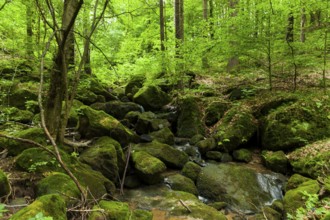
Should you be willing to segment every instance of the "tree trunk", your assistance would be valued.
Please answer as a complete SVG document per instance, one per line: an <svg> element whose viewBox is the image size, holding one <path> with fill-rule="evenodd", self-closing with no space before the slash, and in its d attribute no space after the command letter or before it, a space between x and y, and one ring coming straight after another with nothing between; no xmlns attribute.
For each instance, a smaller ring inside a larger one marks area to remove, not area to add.
<svg viewBox="0 0 330 220"><path fill-rule="evenodd" d="M88 31L90 27L91 22L90 21L90 8L91 4L90 1L85 1L84 4L85 5L84 10L83 22L84 30L84 37L88 36ZM90 55L91 57L90 50L90 45L88 42L87 49L87 53L85 62L84 69L85 74L91 75L92 74L91 61Z"/></svg>
<svg viewBox="0 0 330 220"><path fill-rule="evenodd" d="M231 72L237 69L239 65L239 59L237 55L236 54L232 56L231 56L228 61L227 66L227 72ZM232 10L230 14L230 17L236 17L238 12L238 11L236 8L236 7L239 2L239 0L229 0L229 8ZM229 28L229 34L232 35L235 31L236 27L234 26L233 26ZM237 42L236 42L232 40L232 41L229 42L232 48L238 47L237 46ZM237 51L233 52L236 53L236 52Z"/></svg>
<svg viewBox="0 0 330 220"><path fill-rule="evenodd" d="M164 12L164 2L163 0L159 0L159 5L160 15L159 19L160 25L160 41L161 51L165 51L165 44L164 46L165 38L165 29Z"/></svg>
<svg viewBox="0 0 330 220"><path fill-rule="evenodd" d="M214 19L213 21L214 17L214 7L213 0L209 0L209 16L210 20L209 18L210 22L210 38L213 39L214 39Z"/></svg>
<svg viewBox="0 0 330 220"><path fill-rule="evenodd" d="M205 22L206 28L205 26L206 30L208 30L208 0L203 0L203 18ZM205 68L209 68L208 58L207 57L207 52L210 50L207 48L206 48L204 53L203 51L202 60L202 67ZM207 40L209 33L210 32L206 31L204 34L204 37L206 41L207 41Z"/></svg>
<svg viewBox="0 0 330 220"><path fill-rule="evenodd" d="M286 41L289 42L293 42L294 40L294 17L292 12L291 11L288 17L288 23L286 37Z"/></svg>
<svg viewBox="0 0 330 220"><path fill-rule="evenodd" d="M183 43L184 39L184 19L183 12L184 14L183 4L183 0L175 0L175 32L176 44L176 48L179 48L182 43Z"/></svg>
<svg viewBox="0 0 330 220"><path fill-rule="evenodd" d="M306 35L305 28L307 19L306 12L305 8L303 7L301 10L301 15L300 30L300 40L301 42L305 42L306 40Z"/></svg>
<svg viewBox="0 0 330 220"><path fill-rule="evenodd" d="M26 6L26 23L27 21L26 28L27 37L26 42L26 55L29 63L31 63L32 62L34 58L34 54L33 31L33 26L34 20L33 22L34 14L32 9L35 7L31 6L34 4L31 2L27 1Z"/></svg>

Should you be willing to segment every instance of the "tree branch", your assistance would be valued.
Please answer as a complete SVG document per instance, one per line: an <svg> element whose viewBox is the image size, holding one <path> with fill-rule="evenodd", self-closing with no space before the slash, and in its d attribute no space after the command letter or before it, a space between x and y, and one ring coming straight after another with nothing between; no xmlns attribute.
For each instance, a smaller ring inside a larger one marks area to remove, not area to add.
<svg viewBox="0 0 330 220"><path fill-rule="evenodd" d="M6 0L2 6L0 8L0 12L6 5L7 4L11 2L11 0L10 0Z"/></svg>

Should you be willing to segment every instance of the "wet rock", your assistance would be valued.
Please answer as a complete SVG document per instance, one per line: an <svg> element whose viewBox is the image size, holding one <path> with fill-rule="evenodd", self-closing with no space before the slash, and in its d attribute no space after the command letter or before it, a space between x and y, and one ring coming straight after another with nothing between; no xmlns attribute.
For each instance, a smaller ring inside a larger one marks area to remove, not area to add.
<svg viewBox="0 0 330 220"><path fill-rule="evenodd" d="M179 101L179 112L177 124L177 136L179 137L183 137L190 138L197 134L199 134L204 135L205 133L204 127L202 123L202 112L200 108L199 101L201 101L197 98L193 96L188 96L181 98Z"/></svg>
<svg viewBox="0 0 330 220"><path fill-rule="evenodd" d="M207 138L205 139L200 141L196 143L196 146L201 154L204 154L216 148L217 145L215 139L213 138Z"/></svg>
<svg viewBox="0 0 330 220"><path fill-rule="evenodd" d="M193 162L189 161L190 162L187 162L184 166L182 170L182 175L183 175L189 178L195 182L196 181L200 171L201 171L202 167L197 164Z"/></svg>
<svg viewBox="0 0 330 220"><path fill-rule="evenodd" d="M310 180L312 180L311 178L305 177L299 174L293 174L288 180L285 187L285 191L291 190L296 188L301 184Z"/></svg>
<svg viewBox="0 0 330 220"><path fill-rule="evenodd" d="M278 151L274 152L270 151L263 151L262 154L262 159L265 166L269 169L275 172L279 172L285 174L288 172L288 160L285 153L282 151Z"/></svg>
<svg viewBox="0 0 330 220"><path fill-rule="evenodd" d="M19 211L12 216L11 217L12 220L32 219L36 217L38 213L42 213L42 216L46 217L48 216L53 218L54 219L58 219L65 220L67 219L66 212L66 205L65 201L60 195L56 194L49 194L37 198L34 202Z"/></svg>
<svg viewBox="0 0 330 220"><path fill-rule="evenodd" d="M253 136L257 130L257 120L253 117L252 111L249 107L244 105L240 105L232 108L228 111L216 126L215 131L214 137L218 144L218 148L222 150L228 151L232 151L238 148L242 145L247 143Z"/></svg>
<svg viewBox="0 0 330 220"><path fill-rule="evenodd" d="M152 85L146 85L139 89L137 93L136 92L133 98L134 102L139 104L143 106L145 110L160 110L162 106L163 106L169 103L171 99L170 98L168 94L162 91L159 87Z"/></svg>
<svg viewBox="0 0 330 220"><path fill-rule="evenodd" d="M144 112L137 115L137 121L136 119L135 129L138 134L147 134L150 132L157 131L159 130L170 126L170 123L165 119L160 119L152 112ZM133 121L134 121L134 119L130 120Z"/></svg>
<svg viewBox="0 0 330 220"><path fill-rule="evenodd" d="M206 138L204 136L200 134L197 134L195 135L191 138L189 142L191 146L192 145L195 145L200 141L204 140Z"/></svg>
<svg viewBox="0 0 330 220"><path fill-rule="evenodd" d="M252 159L252 152L250 150L246 149L242 149L244 148L236 150L233 152L233 156L235 160L245 162L247 163L251 161Z"/></svg>
<svg viewBox="0 0 330 220"><path fill-rule="evenodd" d="M0 198L4 196L5 196L9 195L11 190L10 187L8 179L6 174L0 169Z"/></svg>
<svg viewBox="0 0 330 220"><path fill-rule="evenodd" d="M225 159L224 154L218 151L208 151L205 156L206 156L207 159L218 161L221 162L219 161L226 162L228 162L233 160L231 159L230 159L227 161L227 159ZM231 156L228 154L229 157L228 158ZM223 158L223 161L222 160Z"/></svg>
<svg viewBox="0 0 330 220"><path fill-rule="evenodd" d="M171 130L167 127L164 128L158 131L153 131L155 132L150 133L150 137L151 136L153 140L157 140L159 142L164 143L170 145L174 145L174 135Z"/></svg>
<svg viewBox="0 0 330 220"><path fill-rule="evenodd" d="M165 183L169 184L170 188L174 190L187 192L196 195L198 195L198 192L193 180L180 174L176 174L174 175L169 176L165 179Z"/></svg>

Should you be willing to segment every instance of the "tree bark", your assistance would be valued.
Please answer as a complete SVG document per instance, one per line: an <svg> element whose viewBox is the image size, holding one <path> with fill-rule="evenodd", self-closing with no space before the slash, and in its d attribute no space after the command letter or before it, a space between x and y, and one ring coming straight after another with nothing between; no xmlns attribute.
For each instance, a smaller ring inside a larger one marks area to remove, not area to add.
<svg viewBox="0 0 330 220"><path fill-rule="evenodd" d="M300 40L301 42L305 42L306 40L306 35L305 28L307 20L306 11L304 7L301 10L301 15L300 30Z"/></svg>
<svg viewBox="0 0 330 220"><path fill-rule="evenodd" d="M159 0L159 5L160 15L159 19L160 25L160 41L161 51L165 51L165 44L164 46L165 38L165 29L164 12L164 2L163 0Z"/></svg>
<svg viewBox="0 0 330 220"><path fill-rule="evenodd" d="M227 72L232 72L232 71L237 69L239 65L239 57L235 54L229 58L227 65ZM236 7L239 2L239 0L229 0L229 8L232 10L230 14L230 17L236 17L238 12L238 11L236 8ZM236 28L237 27L233 26L229 28L229 34L232 35L233 31L234 33ZM232 48L234 48L237 46L237 42L236 42L232 40L232 41L229 42ZM235 51L234 53L236 53Z"/></svg>
<svg viewBox="0 0 330 220"><path fill-rule="evenodd" d="M288 18L288 24L287 28L286 41L289 42L293 42L294 40L294 17L292 12L290 12Z"/></svg>
<svg viewBox="0 0 330 220"><path fill-rule="evenodd" d="M175 37L177 41L176 46L176 48L179 48L182 43L183 43L184 39L184 17L183 15L184 11L183 6L183 0L175 0Z"/></svg>
<svg viewBox="0 0 330 220"><path fill-rule="evenodd" d="M27 1L26 6L26 31L27 35L26 44L26 55L29 62L30 64L34 58L33 35L33 25L34 21L33 20L34 14L32 9L34 8L32 2Z"/></svg>

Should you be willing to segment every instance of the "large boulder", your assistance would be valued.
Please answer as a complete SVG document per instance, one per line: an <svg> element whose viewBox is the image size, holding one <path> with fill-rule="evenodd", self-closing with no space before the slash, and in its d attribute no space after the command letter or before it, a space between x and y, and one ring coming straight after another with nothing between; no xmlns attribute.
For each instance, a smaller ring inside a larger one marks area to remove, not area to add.
<svg viewBox="0 0 330 220"><path fill-rule="evenodd" d="M258 126L257 120L253 117L252 111L249 106L243 105L236 106L227 111L223 118L219 122L216 126L215 129L214 137L217 141L219 149L227 151L232 151L236 149L242 145L247 143L253 136L256 133Z"/></svg>
<svg viewBox="0 0 330 220"><path fill-rule="evenodd" d="M139 113L138 115L134 114L135 112L132 113L127 115L128 120L131 122L132 122L136 121L135 125L135 129L138 134L146 134L150 132L157 131L159 130L170 126L170 123L165 119L158 118L156 114L152 112L148 111L148 112ZM136 117L131 117L134 116Z"/></svg>
<svg viewBox="0 0 330 220"><path fill-rule="evenodd" d="M329 165L330 157L330 138L324 140L318 141L298 149L288 154L288 158L291 165L294 171L303 175L312 176L310 177L316 178L319 176L330 175Z"/></svg>
<svg viewBox="0 0 330 220"><path fill-rule="evenodd" d="M200 134L204 135L205 133L205 129L204 129L202 112L199 104L200 100L196 97L192 96L185 96L187 97L182 97L179 101L179 112L177 124L177 136L179 137L183 137L190 138L198 134Z"/></svg>
<svg viewBox="0 0 330 220"><path fill-rule="evenodd" d="M132 150L140 151L144 151L157 158L164 162L166 166L176 168L182 168L187 161L188 163L188 155L185 153L169 145L157 142L158 141L153 141L150 143L142 143L134 146Z"/></svg>
<svg viewBox="0 0 330 220"><path fill-rule="evenodd" d="M190 161L186 163L183 168L181 172L183 173L181 174L189 178L195 182L197 180L199 173L202 169L201 166L191 161Z"/></svg>
<svg viewBox="0 0 330 220"><path fill-rule="evenodd" d="M262 160L264 165L269 169L275 172L279 172L285 174L288 172L288 165L289 165L287 156L286 155L283 151L278 151L274 152L272 151L262 151Z"/></svg>
<svg viewBox="0 0 330 220"><path fill-rule="evenodd" d="M20 109L26 109L26 105L28 101L37 101L38 93L38 84L29 82L25 82L27 83L19 83L12 87L11 91L8 95L8 105L14 107L16 107Z"/></svg>
<svg viewBox="0 0 330 220"><path fill-rule="evenodd" d="M0 169L0 198L2 197L10 194L10 187L8 179L6 174Z"/></svg>
<svg viewBox="0 0 330 220"><path fill-rule="evenodd" d="M169 95L161 90L160 88L154 85L145 85L134 94L133 101L141 105L146 109L144 110L157 110L161 109L161 107L169 103L171 100Z"/></svg>
<svg viewBox="0 0 330 220"><path fill-rule="evenodd" d="M65 220L67 219L66 212L66 205L65 201L60 195L56 194L49 194L37 198L35 201L26 207L22 209L13 215L12 215L10 219L13 220L23 220L36 219L36 216L41 216L38 218L52 217L52 219L57 220Z"/></svg>
<svg viewBox="0 0 330 220"><path fill-rule="evenodd" d="M106 177L113 182L117 181L120 174L120 168L123 169L124 165L124 157L123 152L119 143L111 138L106 136L100 138L96 141L86 150L80 155L79 160L84 163L88 164L90 166L95 170L99 171Z"/></svg>
<svg viewBox="0 0 330 220"><path fill-rule="evenodd" d="M322 96L318 97L306 97L292 104L291 104L277 108L265 117L262 124L262 129L261 136L262 146L264 149L276 151L281 150L288 151L305 145L309 143L329 137L330 137L330 98L327 96Z"/></svg>
<svg viewBox="0 0 330 220"><path fill-rule="evenodd" d="M141 180L149 184L154 184L158 183L162 181L161 173L166 170L166 166L162 161L157 158L153 156L152 156L146 152L142 151L134 151L131 156L132 156L132 160L135 168L137 170Z"/></svg>
<svg viewBox="0 0 330 220"><path fill-rule="evenodd" d="M96 110L102 110L112 116L118 119L123 119L127 113L132 111L141 112L143 111L143 108L139 105L133 102L129 102L113 101L109 101L111 102L101 103L95 103L90 106L91 107Z"/></svg>
<svg viewBox="0 0 330 220"><path fill-rule="evenodd" d="M126 145L131 142L135 142L138 140L136 135L130 130L123 125L115 118L102 111L95 110L87 106L82 106L79 111L80 112L79 119L79 126L78 130L80 134L84 137L89 138L104 136L109 136L113 138L123 145Z"/></svg>
<svg viewBox="0 0 330 220"><path fill-rule="evenodd" d="M150 135L153 140L157 140L159 142L164 143L170 145L174 145L174 135L171 130L167 127L164 128L158 131L153 131L155 132L150 133Z"/></svg>
<svg viewBox="0 0 330 220"><path fill-rule="evenodd" d="M230 206L243 212L257 212L264 204L272 202L274 199L278 199L282 197L281 186L283 182L282 177L278 176L274 173L268 174L260 173L244 166L232 164L225 164L210 164L207 166L202 168L202 170L199 174L197 181L197 187L200 194L202 196L215 201L222 201L227 202Z"/></svg>
<svg viewBox="0 0 330 220"><path fill-rule="evenodd" d="M193 194L197 196L198 194L198 192L193 180L187 177L180 174L176 174L174 175L168 176L165 180L166 183L174 190L187 192Z"/></svg>
<svg viewBox="0 0 330 220"><path fill-rule="evenodd" d="M145 80L146 79L144 75L134 75L129 81L125 87L125 94L130 97L133 97L143 85L143 84Z"/></svg>
<svg viewBox="0 0 330 220"><path fill-rule="evenodd" d="M15 107L0 107L0 112L2 113L0 119L0 123L7 120L17 122L28 124L30 124L32 121L34 114L31 112L27 110L22 110Z"/></svg>
<svg viewBox="0 0 330 220"><path fill-rule="evenodd" d="M205 110L205 123L207 126L211 126L215 124L217 122L224 116L225 112L229 109L230 105L228 102L229 101L221 100L216 100L218 101L213 101L209 103Z"/></svg>

